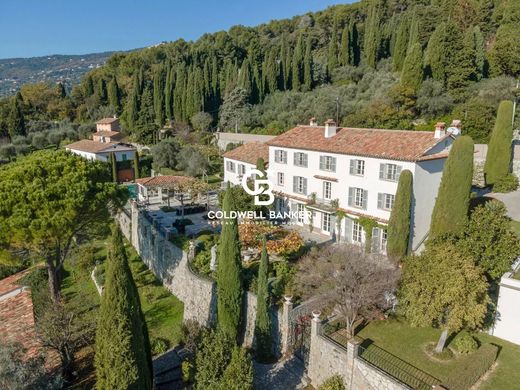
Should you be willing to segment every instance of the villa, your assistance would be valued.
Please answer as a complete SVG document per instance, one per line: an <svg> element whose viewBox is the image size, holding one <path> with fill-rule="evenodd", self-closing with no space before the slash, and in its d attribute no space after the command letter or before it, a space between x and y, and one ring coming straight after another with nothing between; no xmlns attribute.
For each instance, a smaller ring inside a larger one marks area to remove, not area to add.
<svg viewBox="0 0 520 390"><path fill-rule="evenodd" d="M434 132L351 128L339 127L330 119L322 127L312 118L309 125L300 125L266 142L264 148L247 144L224 154L225 173L224 180L238 186L241 177L253 168L262 151L268 148L268 174L276 197L274 205L276 211L284 212L299 211L301 216L292 222L301 226L313 225L313 232L333 237L339 236L346 242L364 244L367 236L360 220L370 220L377 225L372 232L372 249L377 252L386 252L387 226L394 201L400 174L405 168L413 173L413 194L409 246L413 252L420 249L428 236L431 215L449 149L454 139L460 133L461 121L454 121L447 130L444 123L438 123ZM336 218L336 210L342 210L346 216L338 225Z"/></svg>

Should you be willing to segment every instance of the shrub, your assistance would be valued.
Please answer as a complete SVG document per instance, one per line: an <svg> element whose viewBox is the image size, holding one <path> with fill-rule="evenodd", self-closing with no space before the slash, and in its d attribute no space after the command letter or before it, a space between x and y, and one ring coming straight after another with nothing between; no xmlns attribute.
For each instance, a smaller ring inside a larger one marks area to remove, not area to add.
<svg viewBox="0 0 520 390"><path fill-rule="evenodd" d="M8 145L4 145L0 146L0 159L10 160L10 159L16 155L16 151L15 147L11 144L6 144Z"/></svg>
<svg viewBox="0 0 520 390"><path fill-rule="evenodd" d="M504 176L497 180L493 186L493 192L504 193L506 193L514 191L518 188L519 184L519 181L518 177L511 173L508 173L508 174Z"/></svg>
<svg viewBox="0 0 520 390"><path fill-rule="evenodd" d="M495 361L498 353L498 346L491 344L485 344L475 352L475 354L472 359L467 359L449 374L448 378L443 385L451 390L466 390L470 388L478 381L480 377L486 373Z"/></svg>
<svg viewBox="0 0 520 390"><path fill-rule="evenodd" d="M186 383L188 383L193 382L195 375L195 368L194 363L190 360L186 360L181 363L182 376L182 381Z"/></svg>
<svg viewBox="0 0 520 390"><path fill-rule="evenodd" d="M467 332L463 330L455 337L452 343L453 349L459 353L464 354L468 354L474 352L478 349L478 342Z"/></svg>
<svg viewBox="0 0 520 390"><path fill-rule="evenodd" d="M187 320L182 323L181 329L181 333L182 341L184 345L184 349L191 353L195 353L203 331L205 328L195 320Z"/></svg>
<svg viewBox="0 0 520 390"><path fill-rule="evenodd" d="M159 355L164 353L168 350L169 346L168 341L164 339L160 338L155 338L151 340L151 344L152 354L155 355Z"/></svg>
<svg viewBox="0 0 520 390"><path fill-rule="evenodd" d="M345 388L344 384L343 379L340 375L335 375L329 378L318 387L318 390L344 390Z"/></svg>
<svg viewBox="0 0 520 390"><path fill-rule="evenodd" d="M182 218L174 221L173 226L173 227L177 228L178 232L182 234L186 233L185 232L185 227L189 225L192 225L193 223L190 219L186 218Z"/></svg>

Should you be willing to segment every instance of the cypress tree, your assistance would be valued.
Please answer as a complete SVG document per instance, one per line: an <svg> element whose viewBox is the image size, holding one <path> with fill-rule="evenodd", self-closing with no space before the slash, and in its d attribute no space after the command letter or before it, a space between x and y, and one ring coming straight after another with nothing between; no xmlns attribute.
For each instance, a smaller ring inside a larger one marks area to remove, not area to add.
<svg viewBox="0 0 520 390"><path fill-rule="evenodd" d="M93 95L94 93L94 85L93 80L91 74L87 74L86 79L85 77L84 92L86 97L89 97Z"/></svg>
<svg viewBox="0 0 520 390"><path fill-rule="evenodd" d="M64 99L66 96L66 91L64 86L63 83L59 82L57 85L57 93L59 98Z"/></svg>
<svg viewBox="0 0 520 390"><path fill-rule="evenodd" d="M104 105L107 103L107 92L106 83L104 79L103 78L99 78L97 84L97 88L96 93L99 104Z"/></svg>
<svg viewBox="0 0 520 390"><path fill-rule="evenodd" d="M280 68L281 72L282 86L283 90L287 90L289 84L290 62L288 62L288 58L286 42L286 37L283 33L281 40L280 53L279 57L280 57L281 64Z"/></svg>
<svg viewBox="0 0 520 390"><path fill-rule="evenodd" d="M155 118L158 126L161 127L164 125L165 121L164 95L164 74L162 66L158 66L154 71L153 80L153 103L155 114Z"/></svg>
<svg viewBox="0 0 520 390"><path fill-rule="evenodd" d="M139 156L136 150L134 157L133 163L134 173L134 180L139 178Z"/></svg>
<svg viewBox="0 0 520 390"><path fill-rule="evenodd" d="M174 78L174 71L172 67L168 66L167 70L167 74L165 84L164 98L165 110L165 115L169 122L173 119L173 100Z"/></svg>
<svg viewBox="0 0 520 390"><path fill-rule="evenodd" d="M379 0L371 0L369 5L366 22L364 45L364 57L366 65L375 69L379 57L381 26L381 20Z"/></svg>
<svg viewBox="0 0 520 390"><path fill-rule="evenodd" d="M295 49L293 54L292 67L292 89L296 90L300 90L301 82L302 65L303 55L302 53L303 49L303 38L302 34L300 34L297 41Z"/></svg>
<svg viewBox="0 0 520 390"><path fill-rule="evenodd" d="M115 77L113 77L110 82L108 86L108 101L110 106L114 109L117 114L119 113L121 109L120 94L119 85L118 87L117 81Z"/></svg>
<svg viewBox="0 0 520 390"><path fill-rule="evenodd" d="M130 129L134 129L137 123L139 116L139 99L140 95L139 90L139 84L138 77L134 76L132 92L127 100L127 103L125 109L125 115L126 121Z"/></svg>
<svg viewBox="0 0 520 390"><path fill-rule="evenodd" d="M237 218L223 218L223 223L218 252L217 283L217 310L218 328L236 343L241 320L242 298L241 264L240 245ZM222 206L225 216L229 216L229 212L235 209L231 190L228 188L225 193Z"/></svg>
<svg viewBox="0 0 520 390"><path fill-rule="evenodd" d="M292 89L293 68L292 67L292 56L293 56L291 47L288 47L286 53L285 62L286 72L284 77L286 78L286 90L288 90Z"/></svg>
<svg viewBox="0 0 520 390"><path fill-rule="evenodd" d="M416 92L418 91L422 83L423 77L423 61L421 45L417 40L410 48L407 53L406 58L403 65L401 76L401 84L407 87L411 88Z"/></svg>
<svg viewBox="0 0 520 390"><path fill-rule="evenodd" d="M333 70L337 67L338 63L338 49L337 44L338 46L337 29L337 21L335 17L334 19L333 26L329 43L328 48L328 52L327 63L329 71Z"/></svg>
<svg viewBox="0 0 520 390"><path fill-rule="evenodd" d="M9 135L11 139L16 136L26 136L26 131L25 120L22 109L21 105L22 95L18 92L16 96L11 99L11 106L9 111L9 115L7 119L7 126Z"/></svg>
<svg viewBox="0 0 520 390"><path fill-rule="evenodd" d="M121 232L118 227L114 227L110 244L107 264L105 285L101 299L101 304L96 335L96 352L95 357L96 379L96 388L102 390L151 389L153 384L151 354L147 328L142 311L136 286L130 270Z"/></svg>
<svg viewBox="0 0 520 390"><path fill-rule="evenodd" d="M461 233L464 229L467 219L473 171L473 161L474 145L470 136L461 136L455 140L452 146L447 160L445 164L439 189L432 215L431 222L429 239L431 240L446 234L451 234L456 235Z"/></svg>
<svg viewBox="0 0 520 390"><path fill-rule="evenodd" d="M271 325L269 313L269 305L268 276L269 260L267 252L265 236L263 238L261 256L257 282L257 307L255 323L255 331L256 351L260 361L268 361L272 356L272 348Z"/></svg>
<svg viewBox="0 0 520 390"><path fill-rule="evenodd" d="M492 185L507 175L509 172L511 160L511 154L513 131L512 121L513 115L513 103L510 101L503 101L499 104L495 125L492 131L487 154L484 169L484 171L487 185Z"/></svg>
<svg viewBox="0 0 520 390"><path fill-rule="evenodd" d="M140 125L150 125L154 123L155 116L152 87L150 83L147 83L143 90L143 92L140 98L140 107L137 124Z"/></svg>
<svg viewBox="0 0 520 390"><path fill-rule="evenodd" d="M427 71L432 77L434 80L442 82L444 85L446 82L446 65L447 61L445 49L445 45L447 32L447 27L445 22L439 23L429 39L425 55L425 64Z"/></svg>
<svg viewBox="0 0 520 390"><path fill-rule="evenodd" d="M407 254L410 230L411 212L411 207L413 188L413 174L408 170L403 170L400 175L397 190L388 225L388 230L387 253L390 258L395 260L399 260Z"/></svg>
<svg viewBox="0 0 520 390"><path fill-rule="evenodd" d="M407 17L403 16L396 33L395 44L392 57L394 70L397 71L401 71L407 54L409 37L410 33L409 28L409 21Z"/></svg>
<svg viewBox="0 0 520 390"><path fill-rule="evenodd" d="M462 100L466 92L466 88L473 82L477 81L477 76L476 51L473 29L472 28L467 30L462 41L460 42L462 46L454 55L456 66L448 67L448 89L451 93L451 95Z"/></svg>
<svg viewBox="0 0 520 390"><path fill-rule="evenodd" d="M115 183L116 182L118 181L117 172L118 172L116 156L114 152L110 153L110 159L112 174L112 179Z"/></svg>
<svg viewBox="0 0 520 390"><path fill-rule="evenodd" d="M349 25L344 27L342 32L340 46L339 64L343 66L352 64L351 49L350 32Z"/></svg>
<svg viewBox="0 0 520 390"><path fill-rule="evenodd" d="M249 62L248 58L246 58L243 62L241 68L239 76L238 85L242 88L249 94L251 93L252 89L252 80Z"/></svg>
<svg viewBox="0 0 520 390"><path fill-rule="evenodd" d="M311 55L312 47L312 41L310 36L309 36L306 43L306 47L304 59L303 70L303 85L307 91L311 90L312 86L312 78L313 80L312 71L312 53Z"/></svg>
<svg viewBox="0 0 520 390"><path fill-rule="evenodd" d="M474 44L475 58L476 74L477 80L481 80L485 75L485 42L483 34L480 30L479 26L475 26L473 29L473 36Z"/></svg>

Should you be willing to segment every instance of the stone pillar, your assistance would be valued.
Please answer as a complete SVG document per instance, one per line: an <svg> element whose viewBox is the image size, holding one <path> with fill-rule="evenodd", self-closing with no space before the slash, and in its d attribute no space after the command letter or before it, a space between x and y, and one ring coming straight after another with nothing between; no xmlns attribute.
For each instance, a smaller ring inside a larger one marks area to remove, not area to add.
<svg viewBox="0 0 520 390"><path fill-rule="evenodd" d="M321 368L320 364L321 358L320 336L321 326L321 321L319 317L321 313L312 311L312 315L311 326L310 343L309 358L307 370L307 374L310 379L312 384L316 387L321 384L320 375Z"/></svg>
<svg viewBox="0 0 520 390"><path fill-rule="evenodd" d="M360 341L352 337L347 343L347 365L346 370L347 374L344 379L346 383L345 383L348 387L352 386L351 380L352 381L355 365L355 360L359 354L359 349Z"/></svg>
<svg viewBox="0 0 520 390"><path fill-rule="evenodd" d="M293 309L292 296L284 296L284 300L283 307L281 322L281 328L280 341L281 351L280 351L282 355L286 355L289 351L291 331L290 326L291 326L290 321L290 314Z"/></svg>

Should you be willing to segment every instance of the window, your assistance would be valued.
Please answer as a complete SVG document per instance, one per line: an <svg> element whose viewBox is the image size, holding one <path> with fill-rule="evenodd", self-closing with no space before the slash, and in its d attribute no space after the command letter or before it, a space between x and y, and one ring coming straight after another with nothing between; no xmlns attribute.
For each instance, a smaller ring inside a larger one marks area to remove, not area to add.
<svg viewBox="0 0 520 390"><path fill-rule="evenodd" d="M238 164L238 175L244 175L245 173L245 165L243 164Z"/></svg>
<svg viewBox="0 0 520 390"><path fill-rule="evenodd" d="M380 164L380 171L379 178L383 180L394 181L398 181L402 167L395 164Z"/></svg>
<svg viewBox="0 0 520 390"><path fill-rule="evenodd" d="M323 184L323 198L329 200L331 199L331 195L332 183L328 181L324 181Z"/></svg>
<svg viewBox="0 0 520 390"><path fill-rule="evenodd" d="M331 228L331 218L330 214L324 213L322 213L322 231L329 232L330 232Z"/></svg>
<svg viewBox="0 0 520 390"><path fill-rule="evenodd" d="M350 161L350 172L349 172L351 175L364 176L365 166L365 160L354 159Z"/></svg>
<svg viewBox="0 0 520 390"><path fill-rule="evenodd" d="M293 191L296 193L306 195L307 193L307 179L303 177L298 176L294 176L293 179Z"/></svg>
<svg viewBox="0 0 520 390"><path fill-rule="evenodd" d="M126 154L122 154L122 160L125 161L127 160L127 155Z"/></svg>
<svg viewBox="0 0 520 390"><path fill-rule="evenodd" d="M287 163L287 152L283 150L275 150L275 162L285 164Z"/></svg>
<svg viewBox="0 0 520 390"><path fill-rule="evenodd" d="M296 166L303 167L307 167L308 159L307 155L306 153L296 152L294 154L294 165Z"/></svg>
<svg viewBox="0 0 520 390"><path fill-rule="evenodd" d="M378 209L387 210L391 210L393 206L395 200L395 196L391 194L382 193L378 193Z"/></svg>
<svg viewBox="0 0 520 390"><path fill-rule="evenodd" d="M235 164L233 162L229 161L227 161L227 171L231 172L235 172Z"/></svg>
<svg viewBox="0 0 520 390"><path fill-rule="evenodd" d="M304 223L305 208L304 204L298 203L296 204L297 214L297 219L299 223Z"/></svg>
<svg viewBox="0 0 520 390"><path fill-rule="evenodd" d="M277 175L277 183L279 186L283 186L284 184L284 173L280 172L278 172Z"/></svg>
<svg viewBox="0 0 520 390"><path fill-rule="evenodd" d="M357 221L353 221L353 231L352 240L353 242L362 243L362 232L363 230L361 225Z"/></svg>
<svg viewBox="0 0 520 390"><path fill-rule="evenodd" d="M388 238L387 230L382 230L381 235L381 252L386 253L387 247L387 236Z"/></svg>
<svg viewBox="0 0 520 390"><path fill-rule="evenodd" d="M366 209L367 203L368 193L367 191L360 188L358 188L350 187L349 190L348 205L352 207L361 208Z"/></svg>
<svg viewBox="0 0 520 390"><path fill-rule="evenodd" d="M336 170L336 159L335 157L327 156L320 156L320 170L335 172Z"/></svg>

